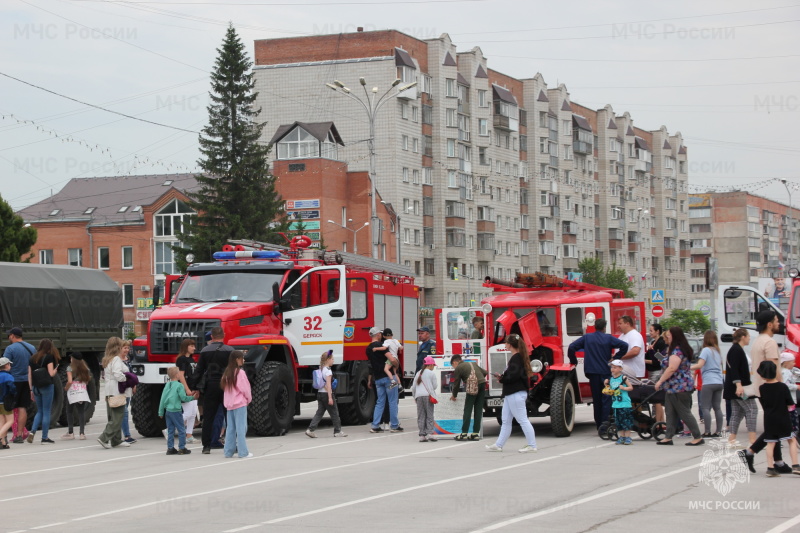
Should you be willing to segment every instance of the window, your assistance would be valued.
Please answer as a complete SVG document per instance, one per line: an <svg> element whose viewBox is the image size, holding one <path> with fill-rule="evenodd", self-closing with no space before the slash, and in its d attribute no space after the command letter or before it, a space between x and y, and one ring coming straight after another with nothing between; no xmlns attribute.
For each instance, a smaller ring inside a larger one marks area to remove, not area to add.
<svg viewBox="0 0 800 533"><path fill-rule="evenodd" d="M409 149L409 137L406 135L402 135L402 139L401 141L402 145L402 149L406 151Z"/></svg>
<svg viewBox="0 0 800 533"><path fill-rule="evenodd" d="M419 139L415 137L415 138L412 139L412 150L414 153L418 153L419 151Z"/></svg>
<svg viewBox="0 0 800 533"><path fill-rule="evenodd" d="M414 215L419 215L420 213L420 204L419 200L414 200L413 203L413 209L412 211Z"/></svg>
<svg viewBox="0 0 800 533"><path fill-rule="evenodd" d="M412 183L417 184L421 183L420 182L420 174L418 169L414 169L412 172Z"/></svg>
<svg viewBox="0 0 800 533"><path fill-rule="evenodd" d="M133 247L129 246L123 246L122 249L122 269L133 269Z"/></svg>
<svg viewBox="0 0 800 533"><path fill-rule="evenodd" d="M414 231L414 245L420 246L420 230L416 229Z"/></svg>
<svg viewBox="0 0 800 533"><path fill-rule="evenodd" d="M419 109L416 105L411 107L412 113L412 121L414 122L418 122L419 120Z"/></svg>
<svg viewBox="0 0 800 533"><path fill-rule="evenodd" d="M613 138L609 140L609 151L616 152L620 151L620 142L616 139Z"/></svg>
<svg viewBox="0 0 800 533"><path fill-rule="evenodd" d="M297 127L278 142L278 159L298 159L314 157L319 157L319 149L320 141L302 128Z"/></svg>
<svg viewBox="0 0 800 533"><path fill-rule="evenodd" d="M74 266L78 266L78 267L82 266L82 249L76 248L78 249L68 249L68 261L69 265Z"/></svg>
<svg viewBox="0 0 800 533"><path fill-rule="evenodd" d="M447 200L445 203L445 217L452 217L465 218L465 204L461 202Z"/></svg>
<svg viewBox="0 0 800 533"><path fill-rule="evenodd" d="M478 119L478 132L480 136L489 136L488 125L488 119Z"/></svg>
<svg viewBox="0 0 800 533"><path fill-rule="evenodd" d="M446 228L446 245L453 247L465 247L466 235L464 229L460 228Z"/></svg>
<svg viewBox="0 0 800 533"><path fill-rule="evenodd" d="M132 307L134 303L133 286L132 284L122 284L123 303L123 307Z"/></svg>
<svg viewBox="0 0 800 533"><path fill-rule="evenodd" d="M478 99L478 106L481 107L488 107L487 95L487 91L485 90L479 90L477 91Z"/></svg>
<svg viewBox="0 0 800 533"><path fill-rule="evenodd" d="M155 271L156 275L167 274L174 274L178 272L177 266L175 264L174 253L172 249L173 246L180 246L181 242L159 241L155 241Z"/></svg>
<svg viewBox="0 0 800 533"><path fill-rule="evenodd" d="M446 109L446 127L458 127L458 121L456 109Z"/></svg>
<svg viewBox="0 0 800 533"><path fill-rule="evenodd" d="M400 114L402 119L408 119L408 104L405 102L400 101Z"/></svg>
<svg viewBox="0 0 800 533"><path fill-rule="evenodd" d="M123 206L119 208L117 212L119 213L123 213L127 211L129 208L129 206Z"/></svg>
<svg viewBox="0 0 800 533"><path fill-rule="evenodd" d="M407 183L408 181L409 183L409 169L405 167L403 167L402 170L402 181Z"/></svg>
<svg viewBox="0 0 800 533"><path fill-rule="evenodd" d="M49 250L39 250L39 264L53 264L53 249Z"/></svg>
<svg viewBox="0 0 800 533"><path fill-rule="evenodd" d="M431 125L432 123L433 110L432 106L423 104L422 107L422 123Z"/></svg>
<svg viewBox="0 0 800 533"><path fill-rule="evenodd" d="M109 249L106 247L99 247L98 250L98 268L103 269L110 269L110 262Z"/></svg>
<svg viewBox="0 0 800 533"><path fill-rule="evenodd" d="M189 222L191 215L195 213L183 202L176 199L171 202L155 215L155 237L169 237L176 236L182 232L183 225Z"/></svg>
<svg viewBox="0 0 800 533"><path fill-rule="evenodd" d="M431 84L432 78L428 75L422 74L420 77L420 92L423 92L429 94L431 93L431 88L432 82Z"/></svg>
<svg viewBox="0 0 800 533"><path fill-rule="evenodd" d="M410 237L411 233L409 228L404 228L403 231L403 243L408 244L410 244Z"/></svg>
<svg viewBox="0 0 800 533"><path fill-rule="evenodd" d="M457 97L457 87L456 80L447 78L446 80L446 97Z"/></svg>
<svg viewBox="0 0 800 533"><path fill-rule="evenodd" d="M448 173L448 187L451 188L457 188L459 187L458 178L457 172L454 170L449 170Z"/></svg>
<svg viewBox="0 0 800 533"><path fill-rule="evenodd" d="M711 207L703 207L699 208L689 208L689 218L707 218L711 217Z"/></svg>
<svg viewBox="0 0 800 533"><path fill-rule="evenodd" d="M456 148L456 143L455 139L447 139L447 156L450 157L457 157Z"/></svg>

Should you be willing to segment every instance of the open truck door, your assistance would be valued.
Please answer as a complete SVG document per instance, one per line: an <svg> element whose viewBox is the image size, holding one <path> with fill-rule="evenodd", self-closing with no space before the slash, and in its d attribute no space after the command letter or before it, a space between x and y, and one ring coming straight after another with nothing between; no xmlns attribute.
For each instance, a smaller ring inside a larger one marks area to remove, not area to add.
<svg viewBox="0 0 800 533"><path fill-rule="evenodd" d="M786 321L783 313L770 299L753 287L724 285L718 287L717 306L717 330L719 337L721 355L725 357L732 344L734 332L740 328L746 328L750 333L751 342L758 336L755 317L761 310L772 310L778 315L782 328L773 336L781 350L787 347L786 342L785 327ZM790 348L796 350L798 346L792 346Z"/></svg>

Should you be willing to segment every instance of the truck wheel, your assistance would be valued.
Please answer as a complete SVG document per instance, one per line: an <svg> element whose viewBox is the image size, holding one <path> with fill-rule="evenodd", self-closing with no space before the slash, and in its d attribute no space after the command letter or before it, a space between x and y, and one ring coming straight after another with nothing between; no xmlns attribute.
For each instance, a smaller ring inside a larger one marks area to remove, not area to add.
<svg viewBox="0 0 800 533"><path fill-rule="evenodd" d="M292 372L286 364L273 361L266 361L259 370L252 387L252 396L253 400L248 410L248 426L260 436L280 436L286 433L291 427L295 408L295 388Z"/></svg>
<svg viewBox="0 0 800 533"><path fill-rule="evenodd" d="M374 391L368 387L370 370L367 364L358 364L353 373L353 401L349 403L339 404L341 421L345 425L363 425L372 420L376 403L376 399Z"/></svg>
<svg viewBox="0 0 800 533"><path fill-rule="evenodd" d="M53 377L54 389L53 399L51 407L50 425L49 430L58 427L59 421L64 403L64 399L63 388L64 384L59 373L58 373ZM32 426L34 418L37 412L37 406L35 401L31 401L27 410L28 419L27 420L26 427L30 430Z"/></svg>
<svg viewBox="0 0 800 533"><path fill-rule="evenodd" d="M158 415L158 411L163 385L139 384L136 389L136 393L132 396L130 407L130 414L133 420L134 426L138 433L145 437L162 437L162 430L166 429L166 424Z"/></svg>
<svg viewBox="0 0 800 533"><path fill-rule="evenodd" d="M574 388L569 376L562 375L556 377L552 385L550 396L550 406L551 426L556 437L569 437L574 427L575 401L575 393Z"/></svg>

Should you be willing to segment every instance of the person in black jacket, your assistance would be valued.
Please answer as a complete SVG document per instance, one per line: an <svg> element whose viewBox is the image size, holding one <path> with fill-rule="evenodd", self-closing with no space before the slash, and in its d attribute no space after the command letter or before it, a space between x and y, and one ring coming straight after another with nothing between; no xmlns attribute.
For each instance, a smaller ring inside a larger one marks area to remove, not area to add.
<svg viewBox="0 0 800 533"><path fill-rule="evenodd" d="M513 419L516 419L523 431L527 441L527 445L517 451L521 453L536 452L537 450L534 430L528 418L526 404L529 387L529 378L533 374L526 344L518 334L511 334L506 337L505 346L506 350L512 353L507 366L502 375L495 373L496 377L500 380L503 386L502 393L504 400L502 411L502 423L500 433L497 440L494 444L485 446L488 451L501 452L511 433Z"/></svg>
<svg viewBox="0 0 800 533"><path fill-rule="evenodd" d="M205 374L205 384L202 390L203 394L203 410L205 421L202 427L202 454L210 454L213 435L213 423L215 416L223 402L223 392L220 386L221 379L228 363L229 356L233 348L224 344L224 330L220 327L214 327L211 331L211 342L201 350L197 365L191 379L190 388L197 390L198 386Z"/></svg>
<svg viewBox="0 0 800 533"><path fill-rule="evenodd" d="M749 435L749 443L752 444L756 439L756 429L758 410L755 398L744 398L744 387L751 384L750 370L748 361L743 346L747 346L751 340L747 329L741 328L733 333L733 343L727 354L726 361L726 370L723 391L723 398L731 401L732 412L729 428L729 441L732 446L738 446L737 435L742 418L746 418L746 425Z"/></svg>

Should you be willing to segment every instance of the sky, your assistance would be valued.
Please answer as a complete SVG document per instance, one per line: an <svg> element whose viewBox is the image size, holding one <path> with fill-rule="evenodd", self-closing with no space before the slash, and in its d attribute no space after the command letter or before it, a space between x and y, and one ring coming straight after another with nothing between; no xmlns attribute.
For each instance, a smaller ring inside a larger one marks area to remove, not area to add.
<svg viewBox="0 0 800 533"><path fill-rule="evenodd" d="M229 21L236 27L252 58L253 40L306 35L392 29L426 40L448 33L462 52L479 45L491 68L520 79L541 73L550 87L565 83L572 101L596 109L610 103L618 116L628 110L638 127L651 131L666 125L670 133L681 132L688 148L690 191L737 188L788 203L787 188L800 208L800 129L793 123L800 115L800 5L786 0L758 2L731 0L652 2L617 1L551 2L508 0L296 0L131 0L2 0L0 14L0 194L16 211L50 196L75 177L192 172L198 170L198 132L207 122L208 78Z"/></svg>

